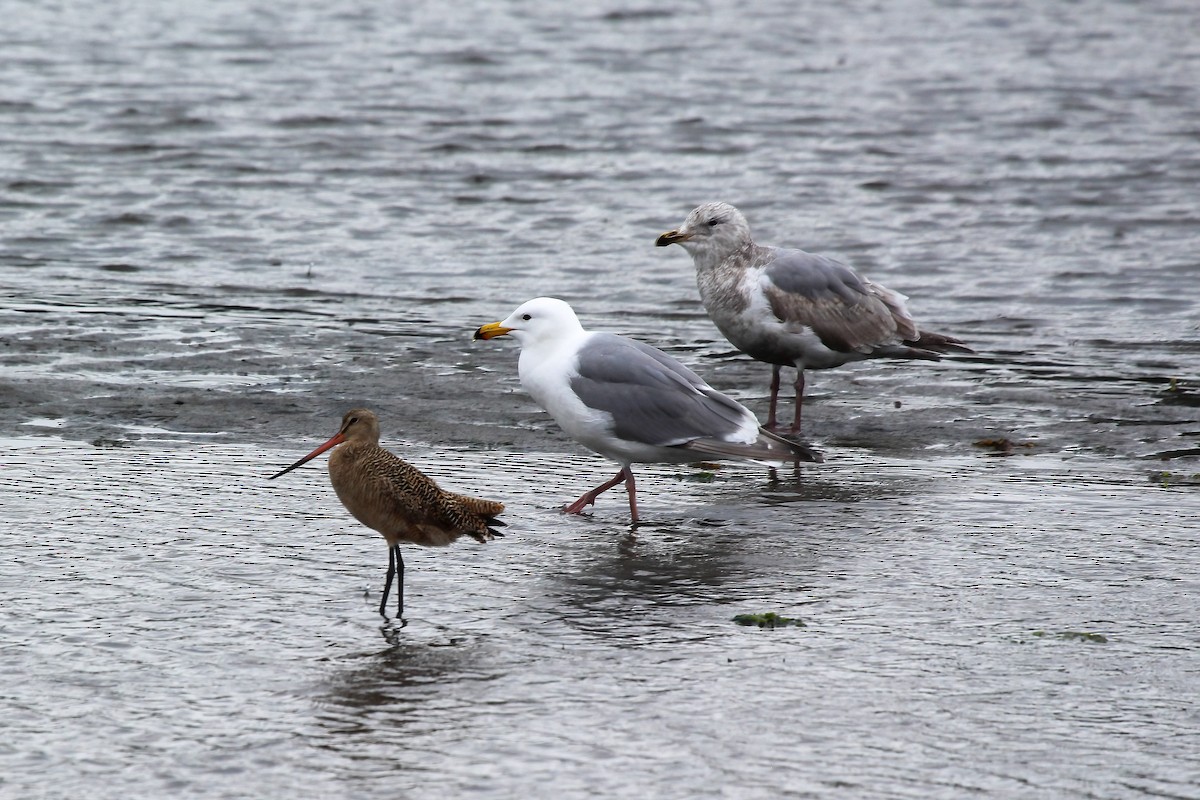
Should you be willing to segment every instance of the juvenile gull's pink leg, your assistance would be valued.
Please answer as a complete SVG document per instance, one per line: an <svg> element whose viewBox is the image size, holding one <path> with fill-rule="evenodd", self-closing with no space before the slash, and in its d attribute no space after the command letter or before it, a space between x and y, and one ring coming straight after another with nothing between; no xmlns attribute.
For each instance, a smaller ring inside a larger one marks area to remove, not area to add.
<svg viewBox="0 0 1200 800"><path fill-rule="evenodd" d="M775 430L777 426L776 416L778 393L780 386L780 381L781 367L778 365L773 365L772 378L770 392L768 419L764 427L769 430Z"/></svg>
<svg viewBox="0 0 1200 800"><path fill-rule="evenodd" d="M800 433L803 396L805 385L805 378L803 370L797 370L797 377L794 385L796 393L794 419L789 433L796 434Z"/></svg>

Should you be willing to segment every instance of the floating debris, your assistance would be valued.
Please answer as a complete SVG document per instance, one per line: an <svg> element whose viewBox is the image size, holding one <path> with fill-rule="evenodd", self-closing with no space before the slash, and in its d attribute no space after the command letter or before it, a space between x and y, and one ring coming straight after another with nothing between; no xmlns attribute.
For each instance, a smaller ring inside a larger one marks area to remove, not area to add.
<svg viewBox="0 0 1200 800"><path fill-rule="evenodd" d="M92 446L99 448L120 448L129 446L130 443L126 440L110 438L101 436L91 441Z"/></svg>
<svg viewBox="0 0 1200 800"><path fill-rule="evenodd" d="M1014 454L1016 448L1022 448L1029 449L1035 446L1033 442L1016 442L1007 438L993 438L977 440L973 446L994 450L988 455L1006 456Z"/></svg>
<svg viewBox="0 0 1200 800"><path fill-rule="evenodd" d="M735 623L745 626L757 626L761 628L770 628L794 626L799 627L806 627L805 623L798 619L784 617L773 612L755 614L740 614L733 617Z"/></svg>
<svg viewBox="0 0 1200 800"><path fill-rule="evenodd" d="M1065 631L1050 633L1043 630L1037 630L1032 632L1032 636L1041 638L1048 637L1052 637L1065 640L1074 640L1098 643L1107 643L1108 639L1104 635L1095 633L1074 631Z"/></svg>

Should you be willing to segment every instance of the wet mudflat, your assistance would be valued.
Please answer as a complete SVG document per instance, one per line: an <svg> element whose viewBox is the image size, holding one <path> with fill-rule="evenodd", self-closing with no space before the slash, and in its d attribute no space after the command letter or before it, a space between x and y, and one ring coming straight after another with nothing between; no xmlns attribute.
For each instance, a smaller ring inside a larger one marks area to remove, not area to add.
<svg viewBox="0 0 1200 800"><path fill-rule="evenodd" d="M1197 635L1200 425L1195 186L1200 175L1193 11L1188 3L1074 6L825 8L606 10L568 16L547 7L478 8L473 15L300 3L293 12L229 1L162 16L149 10L11 14L0 54L4 85L0 322L0 672L0 795L18 797L965 797L1191 797L1200 786ZM622 493L606 494L586 517L563 517L557 509L615 471L565 438L519 389L513 343L469 341L471 332L539 293L569 299L589 327L627 333L664 348L763 416L770 369L734 354L702 313L687 256L652 243L698 202L721 198L745 210L758 239L836 255L906 295L921 323L969 340L979 355L931 364L873 363L810 375L805 434L828 460L796 474L750 466L636 468L645 524L631 531ZM384 543L339 507L320 461L273 482L265 479L332 434L343 411L360 404L378 411L385 445L445 484L507 502L505 539L407 552L407 627L375 614L387 559ZM773 612L804 624L770 630L735 624L734 616Z"/></svg>
<svg viewBox="0 0 1200 800"><path fill-rule="evenodd" d="M305 469L289 485L266 485L262 475L286 457L283 451L221 445L108 448L24 438L6 441L6 511L23 535L6 546L7 719L26 735L6 754L8 785L18 796L46 786L113 797L132 792L383 794L514 796L553 784L574 797L623 795L666 780L661 796L704 796L715 783L735 785L738 796L1023 793L1086 796L1102 781L1116 793L1179 796L1190 784L1195 594L1194 493L1148 489L1135 473L1120 481L1095 458L1022 457L998 459L933 456L920 463L849 451L797 485L742 468L709 474L663 467L642 469L649 522L631 538L611 500L591 518L563 518L544 486L580 488L606 474L569 455L417 449L411 458L447 483L471 476L471 487L509 501L513 529L503 541L408 552L408 625L382 624L374 612L386 559L382 540L345 519L319 469ZM763 630L735 625L734 615L769 610L801 620L805 626ZM494 467L519 462L525 486Z"/></svg>

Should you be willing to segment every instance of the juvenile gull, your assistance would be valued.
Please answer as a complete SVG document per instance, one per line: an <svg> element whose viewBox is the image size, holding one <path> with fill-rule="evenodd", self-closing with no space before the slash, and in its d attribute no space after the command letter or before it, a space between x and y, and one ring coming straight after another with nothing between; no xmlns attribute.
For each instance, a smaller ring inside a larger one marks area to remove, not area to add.
<svg viewBox="0 0 1200 800"><path fill-rule="evenodd" d="M701 299L714 324L733 345L753 358L773 365L767 429L776 429L776 409L782 366L797 368L795 412L790 434L799 433L806 369L826 369L861 360L885 357L905 359L939 360L945 352L974 352L957 338L920 330L905 306L905 296L873 282L836 260L802 251L754 244L745 218L734 206L719 202L697 206L679 228L658 236L656 246L681 245L693 258Z"/></svg>
<svg viewBox="0 0 1200 800"><path fill-rule="evenodd" d="M802 444L791 442L762 429L751 411L710 387L700 377L664 352L635 340L608 333L585 331L571 307L563 300L541 297L525 302L503 321L483 325L473 334L476 340L511 335L520 343L519 376L523 387L556 421L569 437L622 465L616 476L562 509L566 513L579 514L603 492L625 481L633 523L639 521L632 464L649 462L688 462L709 459L733 459L775 461L822 461L821 457Z"/></svg>

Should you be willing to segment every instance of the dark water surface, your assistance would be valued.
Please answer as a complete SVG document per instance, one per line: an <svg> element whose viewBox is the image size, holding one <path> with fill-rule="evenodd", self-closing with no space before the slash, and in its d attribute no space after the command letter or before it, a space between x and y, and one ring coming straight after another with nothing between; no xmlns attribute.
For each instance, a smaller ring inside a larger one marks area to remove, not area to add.
<svg viewBox="0 0 1200 800"><path fill-rule="evenodd" d="M0 580L0 797L604 797L1103 798L1200 796L1200 554L1195 533L1200 515L1200 12L1193 2L723 4L353 3L0 4ZM687 255L651 245L698 203L718 198L742 207L759 239L835 255L906 295L923 326L964 337L980 355L931 365L874 362L810 375L806 431L828 461L795 477L754 467L639 467L644 524L631 537L623 494L606 495L588 517L564 518L556 508L612 474L613 467L569 442L518 388L513 343L471 343L470 332L539 293L567 298L590 326L632 334L666 349L764 416L769 369L736 355L703 315ZM374 611L386 563L381 539L348 518L318 464L270 484L263 479L328 437L351 404L378 410L386 444L446 484L507 502L505 539L435 551L408 549L408 627L382 626ZM805 627L762 630L734 625L733 615L768 611L803 620Z"/></svg>

